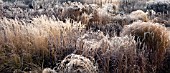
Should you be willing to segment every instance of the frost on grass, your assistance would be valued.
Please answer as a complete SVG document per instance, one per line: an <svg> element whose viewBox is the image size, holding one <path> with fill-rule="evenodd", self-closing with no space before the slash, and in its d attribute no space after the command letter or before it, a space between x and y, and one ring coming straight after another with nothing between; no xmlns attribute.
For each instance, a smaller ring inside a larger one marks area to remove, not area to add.
<svg viewBox="0 0 170 73"><path fill-rule="evenodd" d="M59 66L58 69L58 73L98 73L98 67L94 61L92 60L94 59L91 60L87 58L80 55L72 54L67 56L66 56Z"/></svg>
<svg viewBox="0 0 170 73"><path fill-rule="evenodd" d="M50 68L46 68L41 72L44 73L58 73L56 71Z"/></svg>
<svg viewBox="0 0 170 73"><path fill-rule="evenodd" d="M61 57L70 53L72 51L68 51L69 50L74 50L73 46L74 48L75 43L74 43L76 39L80 33L77 31L79 31L83 30L83 26L79 23L73 22L75 23L70 23L70 21L68 19L65 24L61 21L55 21L55 19L49 18L45 16L41 16L41 17L34 18L29 22L23 20L19 20L15 19L15 20L3 17L4 18L0 19L0 34L1 32L0 39L0 55L2 55L0 58L2 63L0 66L0 71L5 72L12 72L16 70L14 69L19 69L25 71L32 71L38 68L43 66L44 67L53 66L58 59L62 59ZM6 64L12 67L8 68L5 66ZM8 57L12 57L13 58L8 58ZM21 69L21 65L23 69ZM76 28L79 27L81 28ZM63 50L68 50L66 51ZM62 51L61 49L62 47Z"/></svg>
<svg viewBox="0 0 170 73"><path fill-rule="evenodd" d="M103 49L103 50L104 53L104 50L107 50L105 49L104 48L108 45L106 44L108 41L107 42L108 38L107 36L104 36L103 32L99 31L97 32L88 32L84 34L80 37L77 39L77 43L76 48L79 52L80 51L82 52L80 54L89 56L89 55L93 56L99 51L97 50Z"/></svg>
<svg viewBox="0 0 170 73"><path fill-rule="evenodd" d="M129 14L129 17L133 20L141 20L145 22L149 21L147 13L146 13L141 10L137 10L132 12Z"/></svg>
<svg viewBox="0 0 170 73"><path fill-rule="evenodd" d="M159 68L160 63L161 63L164 58L164 55L169 45L169 34L166 28L166 27L163 26L157 23L148 22L144 22L138 21L140 22L135 22L130 25L126 26L125 27L123 30L122 34L125 35L130 35L135 36L135 39L138 44L137 43L138 52L141 53L139 52L144 52L144 56L149 59L147 60L148 65L152 65L151 66L152 69L149 71L154 71L153 67L155 67L155 69Z"/></svg>
<svg viewBox="0 0 170 73"><path fill-rule="evenodd" d="M168 64L169 57L169 53L166 48L169 41L165 40L170 37L168 36L165 27L158 24L158 23L162 23L166 25L169 24L169 19L168 14L157 14L157 12L164 12L169 7L168 3L164 4L157 3L150 6L154 6L152 9L154 14L148 17L149 16L145 9L149 9L150 8L145 8L146 4L146 0L139 1L135 0L121 0L122 2L117 1L119 0L70 0L66 3L67 0L17 0L14 2L8 2L13 0L3 0L3 3L0 2L0 56L0 72L4 72L8 73L15 72L13 73L24 72L40 72L42 68L44 71L42 72L52 72L54 73L58 71L65 73L68 72L84 72L91 73L89 72L110 73L153 73L157 72L164 67L164 71L168 71L169 67L169 62ZM56 64L61 62L59 70L52 69ZM93 57L98 66L94 65ZM164 65L160 68L162 60ZM159 22L157 23L148 22L148 21ZM81 1L79 2L70 2L71 1ZM61 5L58 1L63 3ZM80 2L87 2L88 3L82 3ZM167 53L165 57L165 52ZM88 4L93 3L95 4Z"/></svg>
<svg viewBox="0 0 170 73"><path fill-rule="evenodd" d="M134 62L138 62L137 59L136 44L135 39L134 41L133 37L126 36L120 37L114 37L104 36L104 34L100 31L96 32L90 32L86 33L77 40L77 46L76 48L77 52L75 53L88 57L94 57L97 62L99 66L99 72L105 72L103 73L114 72L126 72L131 73L131 71L142 71L142 69L134 69L137 67L141 68L143 67L139 65Z"/></svg>

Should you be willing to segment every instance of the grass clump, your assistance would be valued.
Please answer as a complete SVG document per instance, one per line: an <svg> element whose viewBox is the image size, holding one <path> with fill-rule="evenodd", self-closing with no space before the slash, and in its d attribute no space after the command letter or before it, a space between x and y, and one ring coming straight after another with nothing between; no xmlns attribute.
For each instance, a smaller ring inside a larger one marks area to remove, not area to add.
<svg viewBox="0 0 170 73"><path fill-rule="evenodd" d="M144 53L144 57L147 58L147 63L148 61L147 65L151 66L149 71L155 71L158 67L159 69L159 66L164 58L164 55L169 45L169 34L166 28L166 27L163 26L157 23L148 22L144 22L138 21L139 22L135 22L130 25L126 26L123 30L122 34L125 35L130 35L135 36L135 39L138 44L137 45L138 50L137 48L138 53L144 52L142 53ZM153 69L154 68L156 69Z"/></svg>
<svg viewBox="0 0 170 73"><path fill-rule="evenodd" d="M59 66L59 73L98 73L98 66L96 65L95 64L92 58L92 60L91 60L87 58L80 55L72 54L67 56L66 56Z"/></svg>
<svg viewBox="0 0 170 73"><path fill-rule="evenodd" d="M71 53L75 48L75 40L79 34L78 30L79 31L83 29L83 25L82 27L81 24L74 22L75 23L70 23L68 19L65 24L61 21L56 21L45 16L40 16L42 17L32 18L34 19L30 21L32 22L28 22L21 20L14 19L16 20L5 18L5 17L1 19L0 23L1 27L0 32L1 33L0 37L0 55L1 55L0 59L2 59L0 62L2 62L0 65L0 72L12 72L16 70L27 71L41 70L42 68L49 67L54 67L56 63L63 59L66 55ZM81 28L76 28L79 27ZM77 31L76 33L74 32ZM13 58L8 58L11 57ZM74 37L73 35L74 33Z"/></svg>

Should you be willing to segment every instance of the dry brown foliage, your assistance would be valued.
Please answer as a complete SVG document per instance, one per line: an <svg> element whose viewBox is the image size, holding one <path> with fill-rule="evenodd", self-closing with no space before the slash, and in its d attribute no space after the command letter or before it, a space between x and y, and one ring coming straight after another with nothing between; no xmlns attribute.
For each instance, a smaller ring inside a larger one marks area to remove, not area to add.
<svg viewBox="0 0 170 73"><path fill-rule="evenodd" d="M98 73L98 67L93 60L92 58L91 60L87 58L80 55L72 54L67 56L66 56L59 66L58 73Z"/></svg>
<svg viewBox="0 0 170 73"><path fill-rule="evenodd" d="M122 2L115 0L49 0L2 0L5 2L0 1L0 73L22 73L26 72L31 73L42 73L40 72L49 73L71 73L75 72L86 73L169 73L170 71L169 59L170 53L168 49L170 36L168 31L163 25L167 26L170 23L169 14L162 14L160 13L151 15L152 13L149 15L145 7L146 5L146 0L121 0ZM72 1L81 1L79 2L70 2ZM80 3L85 2L87 3ZM93 3L95 4L88 4Z"/></svg>
<svg viewBox="0 0 170 73"><path fill-rule="evenodd" d="M140 22L134 22L133 24L126 26L123 30L122 34L125 35L130 35L135 36L135 39L138 43L137 47L139 52L143 51L146 58L147 56L148 60L148 65L151 65L152 68L155 67L155 69L159 68L159 66L164 58L164 54L165 54L167 48L168 48L170 41L169 43L170 38L169 40L169 34L166 28L166 27L163 26L157 23L147 22L142 22L138 21Z"/></svg>
<svg viewBox="0 0 170 73"><path fill-rule="evenodd" d="M52 19L45 16L40 16L42 17L35 18L29 23L22 20L16 20L5 18L0 19L0 23L1 27L0 32L1 33L0 38L0 52L1 57L0 58L1 60L2 58L0 67L1 67L0 71L3 72L10 72L16 70L14 69L19 69L24 71L28 71L36 69L40 67L40 68L47 67L55 65L55 61L58 60L58 61L63 59L64 57L65 55L70 54L73 49L74 51L74 48L73 48L76 43L75 41L79 33L80 30L80 34L83 27L80 23L70 23L68 19L65 24L61 21L55 21ZM11 67L7 68L9 67L7 66L13 66ZM76 27L81 27L79 28Z"/></svg>

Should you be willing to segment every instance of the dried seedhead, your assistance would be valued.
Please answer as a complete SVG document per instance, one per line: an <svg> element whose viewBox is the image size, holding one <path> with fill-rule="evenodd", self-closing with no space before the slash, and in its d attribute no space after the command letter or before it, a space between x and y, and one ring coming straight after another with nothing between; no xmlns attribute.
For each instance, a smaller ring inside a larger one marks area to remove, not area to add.
<svg viewBox="0 0 170 73"><path fill-rule="evenodd" d="M98 67L99 66L95 65L94 61L92 61L89 59L80 55L72 54L70 55L69 55L66 57L65 58L61 63L58 69L58 73L98 73Z"/></svg>

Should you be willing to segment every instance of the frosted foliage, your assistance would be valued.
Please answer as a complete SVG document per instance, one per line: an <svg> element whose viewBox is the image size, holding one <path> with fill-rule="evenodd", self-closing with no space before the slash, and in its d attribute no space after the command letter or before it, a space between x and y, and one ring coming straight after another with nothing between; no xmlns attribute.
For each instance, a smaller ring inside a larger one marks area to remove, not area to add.
<svg viewBox="0 0 170 73"><path fill-rule="evenodd" d="M61 63L59 67L59 73L98 73L97 69L98 69L97 65L95 65L94 61L92 61L85 57L84 57L80 55L72 54L70 55L69 55L66 57L65 58Z"/></svg>

